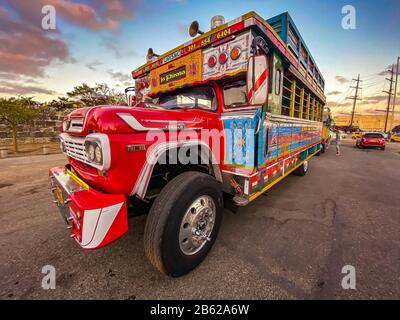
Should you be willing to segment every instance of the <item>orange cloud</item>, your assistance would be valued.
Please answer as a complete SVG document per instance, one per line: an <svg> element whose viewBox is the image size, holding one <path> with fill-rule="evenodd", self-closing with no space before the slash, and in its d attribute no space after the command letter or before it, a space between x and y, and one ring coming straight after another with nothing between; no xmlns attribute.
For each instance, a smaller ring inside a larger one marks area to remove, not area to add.
<svg viewBox="0 0 400 320"><path fill-rule="evenodd" d="M55 35L51 37L41 29L23 21L19 21L13 17L7 12L0 7L0 44L0 65L1 75L6 78L18 75L43 76L44 72L43 68L56 59L66 62L71 60L67 44Z"/></svg>
<svg viewBox="0 0 400 320"><path fill-rule="evenodd" d="M67 43L62 39L58 24L59 19L79 27L95 31L102 30L116 32L122 20L132 19L134 10L139 0L91 0L85 3L81 3L65 0L5 0L5 5L0 6L0 78L15 79L22 76L37 77L44 77L46 68L53 62L60 61L65 63L74 62ZM44 30L40 27L43 16L41 10L44 5L52 5L56 8L57 30Z"/></svg>
<svg viewBox="0 0 400 320"><path fill-rule="evenodd" d="M46 5L51 5L55 7L57 16L62 18L78 26L96 31L99 30L117 31L121 21L133 18L133 11L132 6L136 5L137 1L130 1L130 6L128 1L116 0L94 0L89 2L89 4L78 3L65 0L12 0L8 0L8 4L15 9L23 20L40 26L41 20L43 16L41 13L41 8Z"/></svg>

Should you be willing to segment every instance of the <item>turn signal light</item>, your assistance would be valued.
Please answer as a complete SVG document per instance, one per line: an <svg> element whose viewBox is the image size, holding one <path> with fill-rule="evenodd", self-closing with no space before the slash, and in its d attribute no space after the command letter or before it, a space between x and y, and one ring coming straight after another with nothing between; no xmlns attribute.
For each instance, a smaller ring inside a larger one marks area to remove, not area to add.
<svg viewBox="0 0 400 320"><path fill-rule="evenodd" d="M234 47L231 51L230 56L232 60L236 60L240 57L241 53L241 49L238 47Z"/></svg>

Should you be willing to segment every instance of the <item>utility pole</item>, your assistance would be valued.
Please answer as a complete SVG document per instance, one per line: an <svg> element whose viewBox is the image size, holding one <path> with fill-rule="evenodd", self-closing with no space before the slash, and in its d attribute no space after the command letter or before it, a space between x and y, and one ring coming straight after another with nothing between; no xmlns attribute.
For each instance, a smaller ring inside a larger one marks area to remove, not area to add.
<svg viewBox="0 0 400 320"><path fill-rule="evenodd" d="M389 91L385 91L383 92L388 93L388 101L387 105L385 121L384 131L386 134L387 130L388 118L390 109L390 105L393 88L393 84L394 80L393 81L394 71L394 64L392 67L392 70L388 71L391 73L391 78L386 78L386 80L390 81L390 87Z"/></svg>
<svg viewBox="0 0 400 320"><path fill-rule="evenodd" d="M393 128L393 124L395 112L396 101L397 91L398 78L399 70L400 57L397 58L396 76L395 80L394 95L393 100L392 115L390 129L392 129Z"/></svg>
<svg viewBox="0 0 400 320"><path fill-rule="evenodd" d="M348 97L348 99L352 99L353 100L353 104L351 116L350 127L350 131L353 125L355 111L356 105L357 100L361 100L358 97L360 87L359 83L363 80L360 80L360 75L359 73L357 79L354 79L352 80L356 82L356 87L352 86L349 88L355 88L355 95L352 97Z"/></svg>

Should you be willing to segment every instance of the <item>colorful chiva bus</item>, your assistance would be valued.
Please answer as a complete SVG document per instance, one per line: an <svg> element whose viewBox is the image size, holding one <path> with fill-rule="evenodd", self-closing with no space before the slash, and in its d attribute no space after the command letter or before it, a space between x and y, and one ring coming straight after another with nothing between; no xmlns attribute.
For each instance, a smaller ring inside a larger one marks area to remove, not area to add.
<svg viewBox="0 0 400 320"><path fill-rule="evenodd" d="M84 249L98 249L113 242L128 232L128 217L138 213L134 210L148 212L144 234L144 246L147 257L158 270L172 276L178 276L188 273L204 259L216 239L222 219L223 207L231 199L237 206L246 205L291 173L304 175L309 167L309 159L321 151L323 105L325 104L324 81L315 62L292 20L287 13L273 18L269 23L253 11L228 23L219 16L213 17L211 30L201 34L197 21L191 25L190 32L194 39L160 56L149 49L147 63L132 73L135 83L135 90L128 90L131 106L98 106L76 109L64 118L61 130L61 148L68 158L68 165L49 169L49 173L54 200L61 212L74 240ZM177 151L196 156L188 163L179 157L170 159ZM161 139L151 139L154 134ZM190 140L185 139L190 132Z"/></svg>
<svg viewBox="0 0 400 320"><path fill-rule="evenodd" d="M170 92L186 92L190 97L190 87L206 85L213 87L216 92L217 100L222 106L215 107L226 133L222 153L221 169L225 191L234 194L236 204L244 205L253 200L293 171L302 175L308 170L308 159L321 151L322 116L325 103L324 88L324 80L311 54L289 14L284 13L266 21L254 12L251 12L227 24L220 26L161 56L154 56L151 48L149 63L132 72L136 82L137 101L145 101L156 103L158 98ZM266 56L266 63L254 66L255 57Z"/></svg>

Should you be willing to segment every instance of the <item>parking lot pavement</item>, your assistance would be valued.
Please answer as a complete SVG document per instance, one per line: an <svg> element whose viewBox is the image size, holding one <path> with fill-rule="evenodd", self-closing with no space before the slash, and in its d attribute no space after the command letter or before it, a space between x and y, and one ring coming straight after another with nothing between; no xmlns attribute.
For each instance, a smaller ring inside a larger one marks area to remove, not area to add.
<svg viewBox="0 0 400 320"><path fill-rule="evenodd" d="M56 208L51 202L47 184L47 168L64 162L63 156L59 155L0 160L0 299L76 299L89 298L122 299L175 299L210 298L289 299L364 298L369 299L400 298L400 198L397 190L400 183L400 144L390 144L386 151L355 149L353 140L344 140L342 147L342 156L336 156L333 147L320 157L314 157L310 164L310 170L305 177L290 176L274 187L269 192L235 214L226 210L220 234L212 251L202 265L189 275L174 280L159 274L145 259L143 248L144 215L129 220L129 234L108 247L95 251L82 251L69 236ZM46 265L54 265L57 273L56 290L45 290L41 288L42 268ZM344 265L353 265L356 271L356 290L344 290L341 286Z"/></svg>

